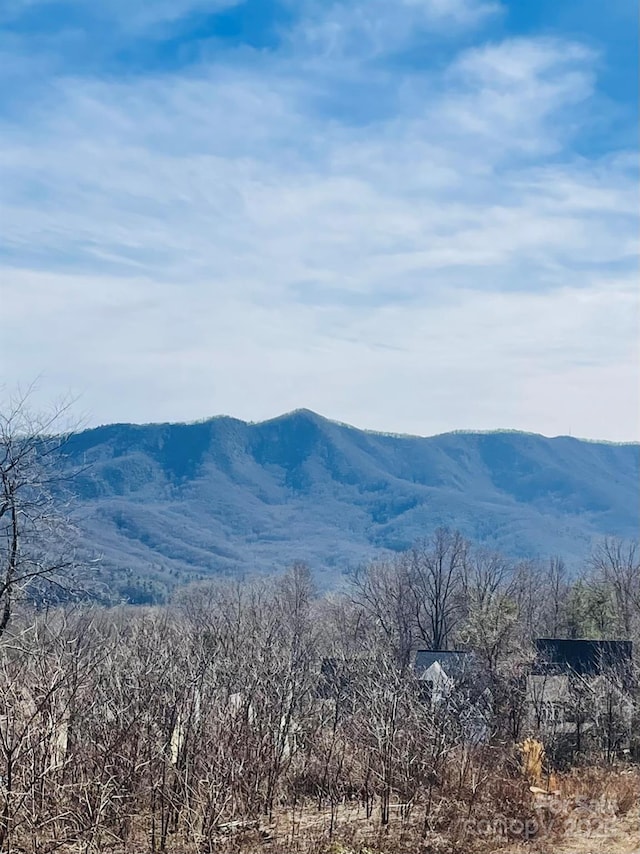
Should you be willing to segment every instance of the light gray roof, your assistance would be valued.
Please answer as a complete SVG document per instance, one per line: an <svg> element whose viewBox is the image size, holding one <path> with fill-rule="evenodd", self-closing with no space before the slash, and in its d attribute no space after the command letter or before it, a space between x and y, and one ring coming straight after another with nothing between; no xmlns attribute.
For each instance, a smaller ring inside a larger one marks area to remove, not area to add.
<svg viewBox="0 0 640 854"><path fill-rule="evenodd" d="M417 650L414 665L415 672L419 676L427 670L437 661L447 675L460 675L473 663L473 657L471 653L459 651Z"/></svg>

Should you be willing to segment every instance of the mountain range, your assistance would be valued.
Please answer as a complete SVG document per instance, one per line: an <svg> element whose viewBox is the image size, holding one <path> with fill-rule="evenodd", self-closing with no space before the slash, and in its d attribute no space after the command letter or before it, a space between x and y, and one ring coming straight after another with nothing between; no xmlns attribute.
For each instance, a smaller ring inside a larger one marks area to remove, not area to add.
<svg viewBox="0 0 640 854"><path fill-rule="evenodd" d="M595 541L607 534L631 539L638 537L640 445L607 443L508 431L483 433L455 432L426 438L370 432L331 421L307 410L299 410L268 421L251 423L224 416L192 424L107 425L74 434L65 446L67 461L76 470L72 485L84 552L99 559L100 572L124 595L135 601L161 600L174 584L215 574L241 574L278 570L298 559L310 564L321 588L335 585L343 573L376 555L404 549L442 525L458 529L472 540L520 559L562 555L570 566L584 559Z"/></svg>

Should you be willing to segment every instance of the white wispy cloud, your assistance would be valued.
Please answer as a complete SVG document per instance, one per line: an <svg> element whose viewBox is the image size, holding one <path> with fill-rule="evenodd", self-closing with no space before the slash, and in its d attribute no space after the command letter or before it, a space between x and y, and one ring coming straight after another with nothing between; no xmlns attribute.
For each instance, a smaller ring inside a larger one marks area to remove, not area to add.
<svg viewBox="0 0 640 854"><path fill-rule="evenodd" d="M505 426L615 438L635 436L638 393L632 380L637 359L635 265L635 159L626 151L581 156L572 149L594 107L598 57L590 49L562 39L520 37L460 48L442 69L409 69L393 81L394 99L364 121L327 114L317 103L341 85L362 85L363 69L341 50L300 62L290 48L240 64L212 60L188 71L99 80L67 75L56 77L19 120L6 120L0 130L0 212L5 258L0 277L6 284L0 330L6 375L27 381L42 371L49 388L81 391L92 421L194 418L221 411L255 419L302 405L363 426L420 432ZM440 24L454 13L469 25L495 11L492 4L404 3L406 32L415 32L414 16ZM360 27L358 7L329 5L324 17L357 15L346 29ZM392 71L377 69L370 82L386 91ZM367 58L380 49L367 34L361 49ZM373 5L381 32L388 7ZM305 26L317 26L319 12L312 13Z"/></svg>
<svg viewBox="0 0 640 854"><path fill-rule="evenodd" d="M382 0L319 0L301 0L305 13L292 34L292 41L299 50L316 52L331 57L342 56L371 57L394 51L400 46L428 34L454 32L476 26L483 21L504 11L501 3L488 0L397 0L393 4Z"/></svg>
<svg viewBox="0 0 640 854"><path fill-rule="evenodd" d="M51 10L59 14L64 7L92 12L98 19L114 21L129 31L143 31L160 24L174 22L193 12L204 12L213 13L239 4L242 0L150 0L133 3L128 0L105 0L99 4L91 0L67 0L62 4L57 0L4 0L0 12L0 21L10 22L18 19L26 12L33 12L40 9Z"/></svg>

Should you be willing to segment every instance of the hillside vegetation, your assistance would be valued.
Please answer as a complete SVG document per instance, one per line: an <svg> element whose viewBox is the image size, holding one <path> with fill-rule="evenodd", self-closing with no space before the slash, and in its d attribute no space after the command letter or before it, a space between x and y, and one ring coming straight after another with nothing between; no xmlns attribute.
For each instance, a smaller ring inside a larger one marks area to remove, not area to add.
<svg viewBox="0 0 640 854"><path fill-rule="evenodd" d="M410 564L403 560L368 566L343 595L316 596L308 571L300 565L270 580L206 582L184 590L170 607L66 608L37 613L21 608L0 638L0 847L2 851L179 854L416 854L487 854L494 851L561 852L634 852L638 846L640 675L637 661L621 672L614 667L586 684L579 679L554 719L525 689L536 637L551 632L622 633L626 624L636 641L640 625L637 562L626 599L618 593L626 572L606 555L636 557L636 551L595 553L593 576L570 583L555 566L544 581L469 551L459 536L440 534ZM435 694L411 665L416 647L433 645L438 630L441 643L474 651L472 672Z"/></svg>
<svg viewBox="0 0 640 854"><path fill-rule="evenodd" d="M640 459L639 445L617 445L512 432L448 434L427 438L375 434L332 422L307 411L298 411L258 425L224 417L196 424L110 425L74 435L64 451L77 474L72 483L87 556L100 556L103 570L128 570L130 581L117 580L133 601L161 600L178 580L194 580L214 573L237 574L271 571L300 559L309 564L322 588L334 586L345 571L386 550L404 550L442 525L455 528L475 541L520 559L562 554L569 565L578 565L601 536L636 537L638 532Z"/></svg>

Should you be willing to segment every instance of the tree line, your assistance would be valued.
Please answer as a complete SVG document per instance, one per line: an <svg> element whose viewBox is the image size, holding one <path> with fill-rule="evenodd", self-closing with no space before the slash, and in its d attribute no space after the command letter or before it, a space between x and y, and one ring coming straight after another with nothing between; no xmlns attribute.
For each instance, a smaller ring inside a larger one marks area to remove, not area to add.
<svg viewBox="0 0 640 854"><path fill-rule="evenodd" d="M201 851L240 850L239 833L257 850L271 827L285 828L290 850L325 850L332 839L345 838L363 820L393 831L408 851L438 837L472 852L469 821L496 814L531 829L537 819L520 747L530 737L546 749L546 774L567 766L638 761L638 667L574 685L562 703L583 738L567 747L563 723L528 687L536 637L626 637L637 641L640 629L640 574L637 545L608 538L596 546L582 573L570 574L560 557L544 563L512 560L468 542L459 532L441 528L406 552L373 561L351 574L340 591L319 594L307 566L297 564L270 578L212 580L178 590L169 606L104 608L64 600L75 566L45 463L51 445L41 424L17 423L0 420L2 573L0 589L0 851L106 850ZM420 648L473 650L473 671L436 699L413 668L414 653Z"/></svg>
<svg viewBox="0 0 640 854"><path fill-rule="evenodd" d="M157 608L61 606L43 612L22 606L4 632L0 648L0 850L19 844L33 851L47 851L76 842L100 851L109 841L127 845L142 834L150 851L171 850L172 838L186 839L202 850L215 850L226 827L255 827L281 813L314 809L326 817L328 836L342 804L354 802L383 825L409 822L424 835L451 823L454 808L470 816L507 795L493 791L497 785L513 789L507 801L528 809L515 746L533 734L552 751L556 724L532 712L523 679L532 660L532 638L573 626L578 634L598 626L585 602L606 600L619 627L629 618L625 610L615 612L616 588L599 574L586 580L566 580L557 561L550 562L546 575L511 566L501 557L471 552L457 533L441 531L403 556L371 564L356 574L343 592L317 596L308 569L300 564L273 578L200 584L180 591L171 605ZM617 761L629 736L621 703L633 703L631 725L638 725L638 688L617 684L615 675L573 699L590 739L574 762ZM412 668L412 652L435 642L475 650L478 671L439 702L432 701ZM631 627L637 632L638 610L631 614Z"/></svg>

